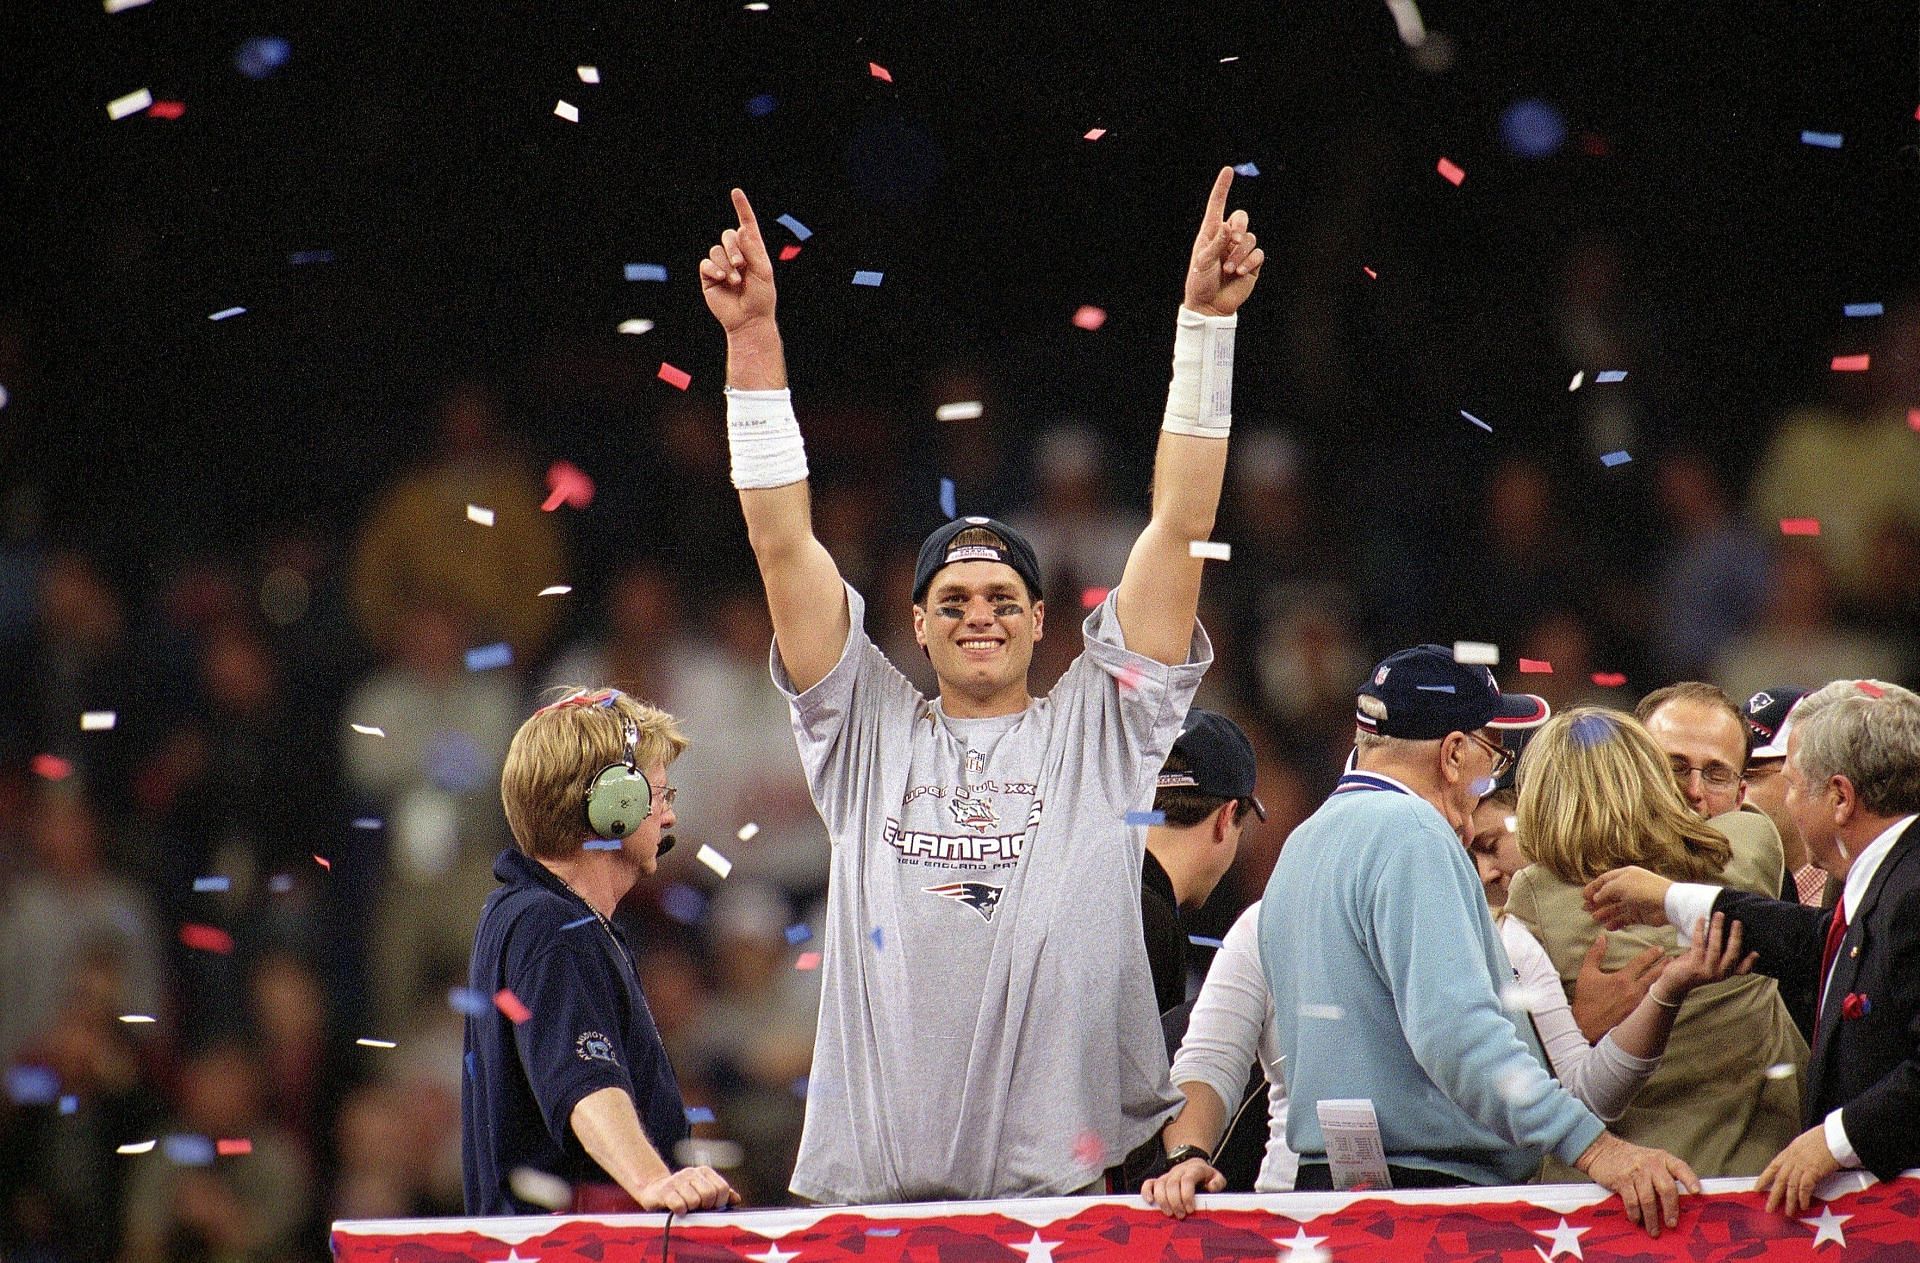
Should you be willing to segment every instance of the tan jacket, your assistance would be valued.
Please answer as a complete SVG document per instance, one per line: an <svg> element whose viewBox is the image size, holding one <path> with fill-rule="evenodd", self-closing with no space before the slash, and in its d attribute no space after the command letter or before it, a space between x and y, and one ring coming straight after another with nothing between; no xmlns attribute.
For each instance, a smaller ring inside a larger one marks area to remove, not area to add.
<svg viewBox="0 0 1920 1263"><path fill-rule="evenodd" d="M1809 1050L1781 1000L1774 980L1754 974L1696 988L1677 1015L1662 1063L1612 1130L1634 1143L1667 1149L1689 1163L1700 1177L1755 1175L1800 1132L1800 1094ZM1581 891L1536 863L1513 877L1507 908L1541 940L1570 995L1584 958L1600 928L1584 911ZM1773 898L1781 891L1783 849L1772 823L1758 811L1738 810L1709 822L1732 841L1733 855L1717 884ZM1674 929L1638 927L1610 934L1602 967L1616 970L1650 944L1659 943L1671 957L1680 951Z"/></svg>

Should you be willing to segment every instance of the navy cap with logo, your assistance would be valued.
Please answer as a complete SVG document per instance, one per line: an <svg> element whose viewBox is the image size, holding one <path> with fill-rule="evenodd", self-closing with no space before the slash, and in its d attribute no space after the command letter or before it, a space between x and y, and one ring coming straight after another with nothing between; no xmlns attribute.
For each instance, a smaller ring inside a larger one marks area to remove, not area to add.
<svg viewBox="0 0 1920 1263"><path fill-rule="evenodd" d="M1250 741L1236 722L1218 713L1195 707L1188 712L1171 752L1183 756L1187 771L1162 771L1157 780L1157 788L1190 787L1203 794L1227 799L1248 800L1262 822L1268 813L1254 792L1256 785L1256 758Z"/></svg>
<svg viewBox="0 0 1920 1263"><path fill-rule="evenodd" d="M1785 758L1789 727L1789 718L1794 708L1811 690L1795 687L1781 687L1763 690L1752 695L1744 706L1744 717L1753 738L1749 759Z"/></svg>
<svg viewBox="0 0 1920 1263"><path fill-rule="evenodd" d="M1535 728L1546 721L1551 711L1544 698L1524 693L1502 693L1488 667L1457 662L1449 648L1428 644L1400 651L1381 661L1358 692L1355 721L1361 732L1413 740L1436 740L1456 731L1471 732L1484 727L1502 730Z"/></svg>
<svg viewBox="0 0 1920 1263"><path fill-rule="evenodd" d="M920 548L915 571L913 599L917 604L923 600L935 574L947 565L958 562L979 560L1003 562L1013 568L1025 582L1032 598L1038 602L1042 597L1037 554L1025 537L1002 521L982 516L967 516L953 519L931 533ZM990 531L1004 542L1005 548L983 543L955 545L954 540L962 533L975 527Z"/></svg>

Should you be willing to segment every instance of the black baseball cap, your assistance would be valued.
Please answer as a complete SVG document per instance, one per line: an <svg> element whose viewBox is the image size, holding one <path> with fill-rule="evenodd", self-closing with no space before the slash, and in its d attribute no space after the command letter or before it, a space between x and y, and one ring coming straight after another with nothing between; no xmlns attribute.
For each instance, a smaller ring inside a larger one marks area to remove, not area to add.
<svg viewBox="0 0 1920 1263"><path fill-rule="evenodd" d="M1744 717L1751 734L1750 759L1784 758L1789 727L1788 720L1793 709L1811 690L1795 687L1777 687L1763 690L1752 695L1744 706Z"/></svg>
<svg viewBox="0 0 1920 1263"><path fill-rule="evenodd" d="M1162 770L1157 780L1157 788L1191 787L1203 794L1228 799L1249 801L1261 821L1267 820L1267 811L1254 793L1256 782L1256 762L1252 745L1242 729L1234 721L1218 713L1195 707L1189 711L1171 749L1183 757L1189 770L1177 772Z"/></svg>
<svg viewBox="0 0 1920 1263"><path fill-rule="evenodd" d="M916 604L924 599L933 577L943 567L956 562L981 560L1002 562L1012 567L1025 582L1033 599L1042 600L1037 554L1024 536L1003 522L985 516L966 516L953 519L932 532L923 543L918 554L914 582L913 599ZM989 531L1004 541L1004 548L986 544L953 545L954 538L975 527Z"/></svg>
<svg viewBox="0 0 1920 1263"><path fill-rule="evenodd" d="M1431 643L1396 652L1379 663L1359 691L1354 722L1362 732L1411 740L1434 740L1456 731L1471 732L1484 727L1500 730L1529 729L1544 723L1551 713L1546 700L1533 694L1502 693L1488 667L1457 662L1451 649Z"/></svg>

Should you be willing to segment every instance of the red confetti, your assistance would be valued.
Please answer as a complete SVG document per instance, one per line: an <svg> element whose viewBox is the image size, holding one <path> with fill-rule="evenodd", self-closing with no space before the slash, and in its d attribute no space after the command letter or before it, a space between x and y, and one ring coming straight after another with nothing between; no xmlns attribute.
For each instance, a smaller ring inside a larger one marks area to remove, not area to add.
<svg viewBox="0 0 1920 1263"><path fill-rule="evenodd" d="M555 461L546 474L550 494L542 505L542 512L552 512L563 504L576 509L583 509L589 506L594 496L594 484L592 479L567 460Z"/></svg>
<svg viewBox="0 0 1920 1263"><path fill-rule="evenodd" d="M43 753L33 756L30 765L31 771L36 775L51 781L61 781L72 775L73 769L71 762L52 754Z"/></svg>
<svg viewBox="0 0 1920 1263"><path fill-rule="evenodd" d="M1085 133L1083 139L1090 142L1100 140L1106 133L1106 129L1102 128L1093 128Z"/></svg>
<svg viewBox="0 0 1920 1263"><path fill-rule="evenodd" d="M510 988L502 988L493 997L495 1006L516 1025L524 1023L532 1017L531 1012Z"/></svg>
<svg viewBox="0 0 1920 1263"><path fill-rule="evenodd" d="M1074 1157L1086 1167L1103 1168L1107 1165L1104 1144L1097 1133L1090 1131L1079 1136L1074 1145Z"/></svg>
<svg viewBox="0 0 1920 1263"><path fill-rule="evenodd" d="M783 262L792 260L800 254L802 248L799 244L789 243L783 246L778 256L779 260Z"/></svg>
<svg viewBox="0 0 1920 1263"><path fill-rule="evenodd" d="M878 63L870 62L869 69L871 76L887 83L893 82L890 72Z"/></svg>
<svg viewBox="0 0 1920 1263"><path fill-rule="evenodd" d="M1083 608L1092 609L1105 601L1110 589L1102 587L1088 587L1083 590L1082 597Z"/></svg>
<svg viewBox="0 0 1920 1263"><path fill-rule="evenodd" d="M1855 685L1858 691L1872 698L1880 698L1884 696L1884 689L1870 681L1856 681Z"/></svg>
<svg viewBox="0 0 1920 1263"><path fill-rule="evenodd" d="M1868 371L1870 364L1870 355L1866 354L1843 356L1834 356L1831 361L1831 370L1837 372L1863 372Z"/></svg>
<svg viewBox="0 0 1920 1263"><path fill-rule="evenodd" d="M146 112L149 118L166 119L179 119L184 113L184 102L175 100L160 100L154 102Z"/></svg>
<svg viewBox="0 0 1920 1263"><path fill-rule="evenodd" d="M216 1153L220 1156L237 1156L251 1154L252 1150L251 1140L246 1138L222 1138L216 1140Z"/></svg>
<svg viewBox="0 0 1920 1263"><path fill-rule="evenodd" d="M1908 410L1908 423L1910 428L1916 432L1920 432L1920 408L1913 408Z"/></svg>
<svg viewBox="0 0 1920 1263"><path fill-rule="evenodd" d="M1463 182L1465 174L1464 170L1449 159L1443 156L1437 161L1436 170L1441 176L1457 187Z"/></svg>
<svg viewBox="0 0 1920 1263"><path fill-rule="evenodd" d="M211 926L190 923L182 925L179 935L180 942L190 949L206 951L218 954L231 954L234 949L234 940L228 932Z"/></svg>
<svg viewBox="0 0 1920 1263"><path fill-rule="evenodd" d="M1628 679L1624 673L1612 672L1595 672L1590 677L1593 683L1597 686L1609 688L1623 687Z"/></svg>
<svg viewBox="0 0 1920 1263"><path fill-rule="evenodd" d="M331 866L330 860L318 854L313 854L312 858L317 865L330 872Z"/></svg>
<svg viewBox="0 0 1920 1263"><path fill-rule="evenodd" d="M1779 526L1782 534L1788 536L1809 536L1816 537L1820 535L1820 524L1817 518L1785 518L1780 520Z"/></svg>
<svg viewBox="0 0 1920 1263"><path fill-rule="evenodd" d="M1078 328L1089 331L1099 330L1106 321L1107 313L1100 307L1089 305L1082 305L1076 310L1071 322Z"/></svg>
<svg viewBox="0 0 1920 1263"><path fill-rule="evenodd" d="M1137 668L1129 665L1122 668L1118 676L1118 682L1122 690L1129 692L1138 687L1143 677L1143 673Z"/></svg>
<svg viewBox="0 0 1920 1263"><path fill-rule="evenodd" d="M1553 670L1550 661L1528 659L1523 657L1518 660L1518 669L1520 673L1527 674L1533 673L1552 674Z"/></svg>
<svg viewBox="0 0 1920 1263"><path fill-rule="evenodd" d="M687 389L691 380L691 375L685 371L663 361L657 375L659 379L683 391Z"/></svg>
<svg viewBox="0 0 1920 1263"><path fill-rule="evenodd" d="M822 956L820 952L814 951L800 953L795 962L794 967L797 971L806 972L816 970L821 965Z"/></svg>
<svg viewBox="0 0 1920 1263"><path fill-rule="evenodd" d="M1363 271L1367 274L1369 278L1377 280L1378 275L1375 270L1368 266L1363 266Z"/></svg>

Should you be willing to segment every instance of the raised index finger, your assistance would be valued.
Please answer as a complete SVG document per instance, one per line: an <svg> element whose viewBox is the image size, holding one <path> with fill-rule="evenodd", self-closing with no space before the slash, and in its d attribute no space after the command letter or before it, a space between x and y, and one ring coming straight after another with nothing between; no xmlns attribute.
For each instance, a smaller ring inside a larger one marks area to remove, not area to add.
<svg viewBox="0 0 1920 1263"><path fill-rule="evenodd" d="M1232 166L1224 166L1219 173L1209 195L1207 206L1206 226L1210 226L1224 219L1228 191L1235 175Z"/></svg>
<svg viewBox="0 0 1920 1263"><path fill-rule="evenodd" d="M757 218L743 189L736 187L731 190L731 198L742 230L750 230L758 234Z"/></svg>

